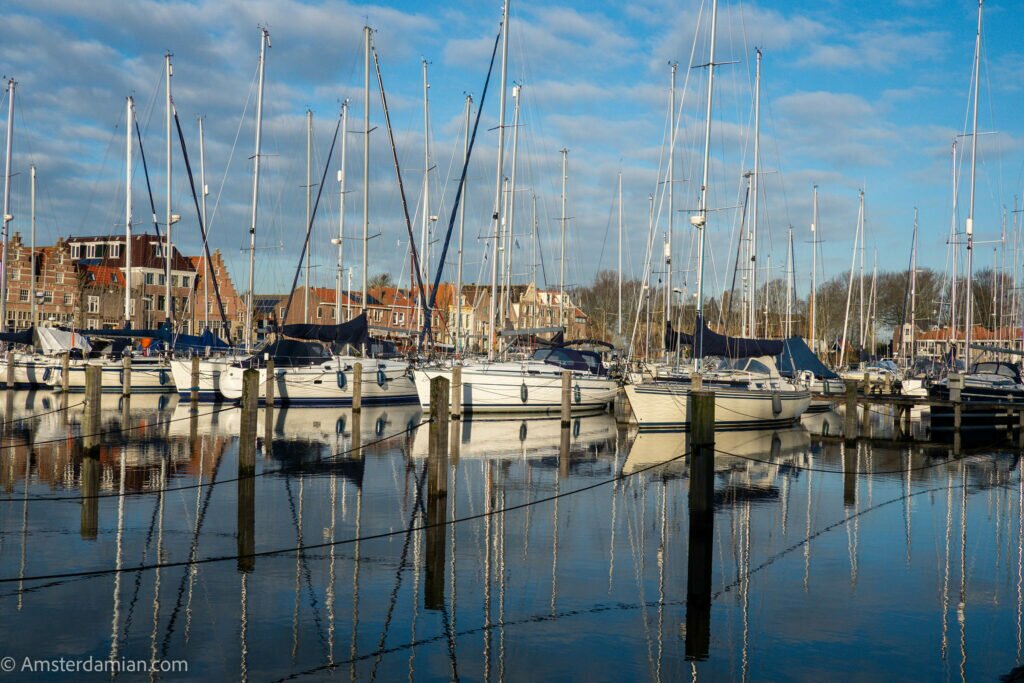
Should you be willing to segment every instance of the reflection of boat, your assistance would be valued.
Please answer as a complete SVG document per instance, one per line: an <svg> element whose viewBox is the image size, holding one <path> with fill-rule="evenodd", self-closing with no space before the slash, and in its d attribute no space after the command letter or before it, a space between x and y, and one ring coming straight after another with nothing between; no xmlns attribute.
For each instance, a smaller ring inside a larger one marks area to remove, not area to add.
<svg viewBox="0 0 1024 683"><path fill-rule="evenodd" d="M290 407L273 410L273 430L275 443L284 443L296 440L317 441L341 448L351 435L353 423L353 412L351 408L328 408ZM415 405L406 404L389 406L367 406L361 410L359 421L362 444L398 434L410 429L421 421L421 409ZM216 427L222 435L235 436L239 433L241 409L231 409L221 413ZM257 432L262 434L265 427L266 409L259 409L257 419ZM189 408L187 403L182 402L186 415ZM188 426L189 422L184 419L180 424Z"/></svg>
<svg viewBox="0 0 1024 683"><path fill-rule="evenodd" d="M843 418L833 409L826 412L811 413L807 413L802 417L801 422L810 434L827 436L830 435L841 435L843 426Z"/></svg>
<svg viewBox="0 0 1024 683"><path fill-rule="evenodd" d="M733 471L738 464L745 467L762 464L750 459L777 461L781 457L804 453L810 447L810 434L804 429L798 426L793 428L774 430L724 430L715 432L715 472ZM632 474L650 467L652 474L663 476L679 475L688 471L689 461L685 454L690 445L690 434L681 432L638 432L631 446L622 470L623 474ZM664 468L656 467L664 463Z"/></svg>
<svg viewBox="0 0 1024 683"><path fill-rule="evenodd" d="M534 418L530 419L492 420L462 420L460 428L459 456L463 458L546 457L558 452L562 431L560 418ZM571 450L575 451L583 448L616 442L616 423L614 417L609 414L573 417L569 430ZM416 431L412 453L415 458L428 456L429 442L429 429L426 425Z"/></svg>

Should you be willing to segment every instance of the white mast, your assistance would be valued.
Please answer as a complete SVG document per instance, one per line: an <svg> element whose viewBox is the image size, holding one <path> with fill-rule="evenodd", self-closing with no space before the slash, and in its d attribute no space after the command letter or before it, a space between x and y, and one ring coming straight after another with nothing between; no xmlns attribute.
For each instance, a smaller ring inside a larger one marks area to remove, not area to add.
<svg viewBox="0 0 1024 683"><path fill-rule="evenodd" d="M535 193L531 193L532 203L532 231L531 282L533 283L535 299L532 308L533 313L531 327L537 327L538 314L537 277L538 253L538 231L537 208L537 198Z"/></svg>
<svg viewBox="0 0 1024 683"><path fill-rule="evenodd" d="M306 139L307 145L306 184L306 218L302 233L305 234L310 229L311 209L311 190L312 186L311 165L312 125L312 114L311 109L307 109L306 115L307 131ZM305 253L304 295L303 322L308 324L310 320L309 306L310 302L310 250L307 245Z"/></svg>
<svg viewBox="0 0 1024 683"><path fill-rule="evenodd" d="M30 278L30 323L33 327L37 325L36 314L37 314L36 293L36 251L35 247L36 229L36 166L31 164L30 169Z"/></svg>
<svg viewBox="0 0 1024 683"><path fill-rule="evenodd" d="M811 228L812 238L811 242L812 246L811 290L809 299L810 309L809 313L810 321L810 344L812 352L817 353L816 332L816 319L815 315L816 309L816 247L817 243L816 230L818 219L818 185L813 185L813 207Z"/></svg>
<svg viewBox="0 0 1024 683"><path fill-rule="evenodd" d="M698 318L702 318L703 308L703 275L705 240L707 225L707 208L709 173L709 164L711 137L711 123L713 96L717 15L717 0L713 0L711 22L710 53L708 66L708 82L706 112L705 139L699 214L691 218L691 221L699 231L696 294L696 314ZM699 372L701 363L700 354L694 352L694 372ZM694 332L699 334L699 327Z"/></svg>
<svg viewBox="0 0 1024 683"><path fill-rule="evenodd" d="M760 85L761 63L762 54L759 48L755 48L756 57L755 85L754 156L751 183L752 196L751 207L750 265L750 320L751 326L750 333L752 337L757 337L756 312L757 274L757 246L758 224L759 186L759 169Z"/></svg>
<svg viewBox="0 0 1024 683"><path fill-rule="evenodd" d="M250 245L249 254L248 295L246 305L246 316L244 333L245 347L248 352L252 346L252 328L254 320L254 277L255 255L255 238L258 210L258 199L261 153L261 141L266 48L270 47L270 37L267 29L261 28L261 44L260 48L255 135L255 152L253 158L254 168L251 219L249 230Z"/></svg>
<svg viewBox="0 0 1024 683"><path fill-rule="evenodd" d="M950 318L949 323L951 335L955 349L957 318L957 286L958 264L958 232L957 228L958 214L958 186L957 151L957 139L954 138L952 144L952 211L951 225L952 269L950 288Z"/></svg>
<svg viewBox="0 0 1024 683"><path fill-rule="evenodd" d="M617 297L618 301L617 316L617 335L620 339L622 335L622 287L623 283L622 262L622 214L623 210L622 199L622 175L619 171L618 178L618 278Z"/></svg>
<svg viewBox="0 0 1024 683"><path fill-rule="evenodd" d="M172 250L172 226L173 222L172 207L172 152L171 141L172 107L171 82L172 73L171 54L167 53L165 57L165 97L166 131L166 241L164 253L165 269L165 294L164 307L165 321L170 323L172 319L171 291Z"/></svg>
<svg viewBox="0 0 1024 683"><path fill-rule="evenodd" d="M509 5L511 0L505 0L503 4L502 34L502 66L501 70L496 181L494 207L492 219L493 223L491 259L491 290L488 350L488 360L493 360L497 338L497 320L498 250L500 234L500 224L501 200L504 158L504 138L509 30Z"/></svg>
<svg viewBox="0 0 1024 683"><path fill-rule="evenodd" d="M786 317L784 327L786 339L792 336L792 301L794 270L793 247L793 233L792 226L790 226L788 232L787 268L786 285Z"/></svg>
<svg viewBox="0 0 1024 683"><path fill-rule="evenodd" d="M506 241L504 262L506 271L505 275L506 299L505 306L506 316L511 316L512 265L513 247L515 241L514 232L515 202L516 197L518 150L518 139L520 108L520 102L522 85L514 84L512 91L514 101L513 122L513 132L510 187L508 199L508 214L506 222Z"/></svg>
<svg viewBox="0 0 1024 683"><path fill-rule="evenodd" d="M568 148L563 148L560 152L562 156L562 185L561 208L561 224L559 286L559 325L565 329L565 288L564 284L565 276L565 247L566 215L566 206L567 162Z"/></svg>
<svg viewBox="0 0 1024 683"><path fill-rule="evenodd" d="M131 270L132 266L133 198L132 194L133 180L133 143L132 130L135 114L133 97L129 96L126 101L126 189L125 212L125 279L124 320L130 328L133 323L131 315L131 289L132 283Z"/></svg>
<svg viewBox="0 0 1024 683"><path fill-rule="evenodd" d="M204 230L207 231L207 241L209 227L207 223L207 197L209 193L205 178L205 168L203 118L198 117L199 135L200 171L201 199L201 213ZM203 277L204 293L204 327L209 330L209 314L210 310L209 295L209 284L211 271L209 261L206 255L207 249L204 245L204 252L203 259L205 266Z"/></svg>
<svg viewBox="0 0 1024 683"><path fill-rule="evenodd" d="M459 239L457 266L456 302L457 306L456 315L456 338L455 349L457 357L461 357L463 348L462 330L463 326L462 311L463 304L462 297L462 282L465 214L466 198L465 194L467 182L463 178L461 191L460 212ZM464 168L468 158L469 148L470 122L472 103L472 96L467 94L465 104L465 123L463 164Z"/></svg>
<svg viewBox="0 0 1024 683"><path fill-rule="evenodd" d="M849 321L849 316L852 293L854 273L856 264L858 241L861 235L860 227L863 216L863 190L860 194L859 208L857 222L857 228L855 231L855 239L851 259L851 263L848 286L840 351L839 361L839 365L842 366L845 358L845 351L847 343L847 333Z"/></svg>
<svg viewBox="0 0 1024 683"><path fill-rule="evenodd" d="M342 296L344 272L345 209L346 181L347 135L348 100L346 99L342 104L341 164L337 176L339 184L339 231L337 240L338 252L337 261L335 323L340 323L342 319Z"/></svg>
<svg viewBox="0 0 1024 683"><path fill-rule="evenodd" d="M428 63L425 57L422 61L423 83L424 149L423 213L422 217L421 252L421 277L426 284L430 282L430 247L431 231L430 226L432 218L430 211L430 154L429 131L429 96Z"/></svg>
<svg viewBox="0 0 1024 683"><path fill-rule="evenodd" d="M971 174L969 200L969 212L966 224L967 250L966 319L965 350L964 355L966 371L970 372L972 325L973 327L973 297L972 293L973 275L973 243L976 171L977 143L978 96L980 87L980 61L983 0L978 1L978 18L974 70L974 84L972 122L972 129Z"/></svg>
<svg viewBox="0 0 1024 683"><path fill-rule="evenodd" d="M912 364L915 356L916 328L916 287L917 265L917 245L918 223L918 210L915 206L914 213L913 240L912 249L910 280L910 295L909 360Z"/></svg>
<svg viewBox="0 0 1024 683"><path fill-rule="evenodd" d="M665 258L666 272L665 305L665 322L666 328L672 318L672 284L673 274L672 270L674 219L674 187L675 125L676 81L678 64L673 61L670 65L669 148L669 154L667 174L668 196L668 222L667 241ZM668 359L668 352L666 348L666 362ZM621 200L620 202L620 216L621 214Z"/></svg>
<svg viewBox="0 0 1024 683"><path fill-rule="evenodd" d="M9 224L13 217L10 212L11 174L14 106L16 83L12 77L8 82L8 113L6 135L6 155L4 189L3 220L2 237L3 243L0 261L0 330L7 330L7 293Z"/></svg>
<svg viewBox="0 0 1024 683"><path fill-rule="evenodd" d="M865 308L864 291L865 244L865 226L866 218L864 210L864 191L862 190L860 194L860 221L858 226L860 233L860 266L859 289L859 342L862 349L866 347Z"/></svg>
<svg viewBox="0 0 1024 683"><path fill-rule="evenodd" d="M369 26L364 26L364 85L363 132L364 136L363 147L363 210L362 265L361 310L364 314L367 310L368 295L367 282L368 252L368 223L369 183L369 139L370 131L369 120L370 94L370 50L371 30Z"/></svg>

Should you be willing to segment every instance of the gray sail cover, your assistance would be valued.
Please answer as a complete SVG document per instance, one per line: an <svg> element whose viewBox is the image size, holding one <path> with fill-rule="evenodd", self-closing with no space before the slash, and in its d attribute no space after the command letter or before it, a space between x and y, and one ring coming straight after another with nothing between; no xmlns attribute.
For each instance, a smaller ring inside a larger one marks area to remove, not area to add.
<svg viewBox="0 0 1024 683"><path fill-rule="evenodd" d="M777 365L781 375L787 377L794 377L805 371L811 371L815 377L822 379L836 379L838 375L825 366L820 360L810 349L802 338L797 335L784 340L784 348L779 357Z"/></svg>

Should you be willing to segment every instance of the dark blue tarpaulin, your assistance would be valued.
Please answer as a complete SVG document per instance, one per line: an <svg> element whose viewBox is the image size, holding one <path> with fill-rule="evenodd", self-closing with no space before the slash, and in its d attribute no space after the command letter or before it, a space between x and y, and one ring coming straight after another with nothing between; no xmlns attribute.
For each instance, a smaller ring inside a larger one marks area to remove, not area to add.
<svg viewBox="0 0 1024 683"><path fill-rule="evenodd" d="M282 334L287 337L304 340L319 341L328 343L349 344L353 346L370 345L371 341L368 330L367 318L365 312L347 322L338 325L292 324L282 326Z"/></svg>
<svg viewBox="0 0 1024 683"><path fill-rule="evenodd" d="M34 328L31 327L27 329L19 332L0 332L0 342L5 342L15 344L33 345L34 336Z"/></svg>
<svg viewBox="0 0 1024 683"><path fill-rule="evenodd" d="M207 329L200 336L179 334L175 335L167 324L156 329L146 330L136 330L128 328L109 330L91 330L81 331L87 336L94 336L104 338L149 338L165 343L168 348L179 350L190 350L203 351L208 348L212 350L225 350L229 348L228 344Z"/></svg>
<svg viewBox="0 0 1024 683"><path fill-rule="evenodd" d="M667 351L675 351L677 344L692 346L696 357L719 356L734 358L765 356L779 356L783 351L783 341L775 340L753 339L730 337L716 333L708 328L702 317L697 317L696 332L693 336L684 332L675 333L670 322L667 326L665 337L665 346Z"/></svg>
<svg viewBox="0 0 1024 683"><path fill-rule="evenodd" d="M794 377L805 371L811 371L815 377L821 379L836 379L838 375L825 366L820 360L810 349L802 338L798 336L785 339L783 352L780 354L777 365L781 375L787 377Z"/></svg>

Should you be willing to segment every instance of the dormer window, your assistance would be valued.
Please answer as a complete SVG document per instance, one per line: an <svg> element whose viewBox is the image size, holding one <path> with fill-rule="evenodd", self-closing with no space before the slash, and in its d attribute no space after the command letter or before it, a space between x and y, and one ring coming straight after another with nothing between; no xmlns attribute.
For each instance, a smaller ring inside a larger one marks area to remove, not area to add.
<svg viewBox="0 0 1024 683"><path fill-rule="evenodd" d="M71 258L76 260L80 258L80 245L76 243L71 245Z"/></svg>
<svg viewBox="0 0 1024 683"><path fill-rule="evenodd" d="M119 258L120 254L120 243L114 243L110 245L109 254L110 258Z"/></svg>
<svg viewBox="0 0 1024 683"><path fill-rule="evenodd" d="M96 258L96 244L88 244L86 248L86 258L91 259Z"/></svg>

